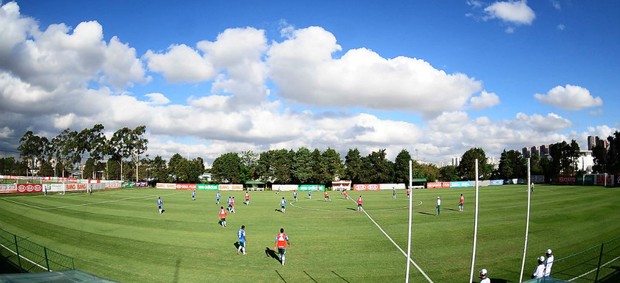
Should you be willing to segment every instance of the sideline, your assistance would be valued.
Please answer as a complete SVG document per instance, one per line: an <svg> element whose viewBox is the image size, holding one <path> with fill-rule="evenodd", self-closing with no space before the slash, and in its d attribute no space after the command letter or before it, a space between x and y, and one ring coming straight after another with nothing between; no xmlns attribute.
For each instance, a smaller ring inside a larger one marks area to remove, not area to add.
<svg viewBox="0 0 620 283"><path fill-rule="evenodd" d="M101 201L97 202L93 202L78 204L61 206L53 207L41 207L37 205L33 205L13 200L11 200L8 198L1 198L4 200L15 204L33 208L43 210L48 210L63 209L68 208L85 206L101 204L106 203L113 203L118 202L135 199L142 199L153 198L153 196L143 196L139 197L133 197L111 200Z"/></svg>
<svg viewBox="0 0 620 283"><path fill-rule="evenodd" d="M406 258L408 254L404 252L401 247L396 244L394 240L388 235L372 217L362 208L362 212L366 213L365 214L379 229L397 248ZM429 283L433 283L433 282L423 270L414 262L412 258L408 259L428 281ZM354 199L349 199L353 202L356 203Z"/></svg>

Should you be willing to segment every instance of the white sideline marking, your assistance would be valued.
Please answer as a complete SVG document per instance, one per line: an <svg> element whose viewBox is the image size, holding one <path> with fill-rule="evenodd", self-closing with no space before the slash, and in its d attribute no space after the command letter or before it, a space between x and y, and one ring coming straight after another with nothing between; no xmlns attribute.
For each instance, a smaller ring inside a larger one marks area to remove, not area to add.
<svg viewBox="0 0 620 283"><path fill-rule="evenodd" d="M42 207L21 202L17 201L11 200L8 198L2 198L3 200L14 203L14 204L21 205L25 206L42 210L51 210L68 208L92 205L107 203L119 202L127 200L136 199L142 199L151 198L154 196L142 196L140 197L134 197L112 200L108 200L104 201L94 202L79 204L69 205L54 207Z"/></svg>
<svg viewBox="0 0 620 283"><path fill-rule="evenodd" d="M24 259L29 262L41 268L50 272L54 271L46 268L47 267L42 266L35 262L21 255L19 255L19 257ZM9 248L2 244L0 244L0 246L1 246L15 255L17 255L17 253Z"/></svg>
<svg viewBox="0 0 620 283"><path fill-rule="evenodd" d="M587 275L597 270L597 268L595 268L583 274L568 280L570 282L571 282L582 277ZM601 265L601 267L604 267L610 263L616 260L620 259L620 256L617 257L611 260L606 263Z"/></svg>
<svg viewBox="0 0 620 283"><path fill-rule="evenodd" d="M393 244L393 245L397 247L400 252L407 258L407 254L403 251L401 247L396 244L394 240L390 237L370 215L362 208L362 210L365 214L379 229ZM420 272L428 281L428 282L433 283L433 282L423 270L414 262L412 258L408 259ZM352 198L351 201L357 204Z"/></svg>

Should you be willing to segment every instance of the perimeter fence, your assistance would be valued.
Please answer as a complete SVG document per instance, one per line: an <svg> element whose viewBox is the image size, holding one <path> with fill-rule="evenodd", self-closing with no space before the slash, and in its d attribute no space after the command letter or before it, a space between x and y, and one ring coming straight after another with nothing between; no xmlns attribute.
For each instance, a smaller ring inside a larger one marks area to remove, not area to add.
<svg viewBox="0 0 620 283"><path fill-rule="evenodd" d="M4 257L6 261L25 272L47 272L69 270L75 270L74 260L73 258L52 250L46 247L33 242L27 239L16 235L0 228L0 256Z"/></svg>
<svg viewBox="0 0 620 283"><path fill-rule="evenodd" d="M552 277L572 282L616 282L620 276L620 237L611 240L590 248L583 251L560 258L556 258L552 270Z"/></svg>

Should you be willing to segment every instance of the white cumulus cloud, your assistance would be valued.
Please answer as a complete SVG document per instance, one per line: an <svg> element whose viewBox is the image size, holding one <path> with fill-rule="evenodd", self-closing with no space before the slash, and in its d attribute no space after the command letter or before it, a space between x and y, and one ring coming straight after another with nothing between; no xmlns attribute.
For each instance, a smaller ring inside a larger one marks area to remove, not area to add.
<svg viewBox="0 0 620 283"><path fill-rule="evenodd" d="M499 104L500 100L498 96L494 93L490 92L482 91L480 95L478 96L471 97L470 102L470 106L472 109L479 110L486 108L492 107Z"/></svg>
<svg viewBox="0 0 620 283"><path fill-rule="evenodd" d="M150 50L144 55L144 59L147 60L149 69L155 72L161 72L168 81L177 83L184 82L197 82L206 81L212 79L216 74L215 70L211 62L196 51L190 47L184 44L170 46L167 53L156 53Z"/></svg>
<svg viewBox="0 0 620 283"><path fill-rule="evenodd" d="M473 94L481 90L481 82L460 73L450 74L435 68L424 60L406 57L384 58L371 50L363 48L349 50L340 58L331 57L334 52L341 50L333 34L319 27L311 27L294 31L290 38L280 43L274 43L268 53L269 57L270 76L280 89L279 95L287 99L311 105L343 107L365 107L375 109L383 109L419 112L426 117L432 117L444 111L457 110L463 108Z"/></svg>
<svg viewBox="0 0 620 283"><path fill-rule="evenodd" d="M502 1L496 2L488 6L484 10L490 18L497 18L505 22L518 25L531 25L534 20L536 16L533 10L527 5L527 1L523 0L521 1Z"/></svg>
<svg viewBox="0 0 620 283"><path fill-rule="evenodd" d="M534 96L540 102L551 105L558 108L569 110L579 110L587 108L600 106L603 104L603 100L599 97L593 97L588 89L579 86L567 84L566 86L557 86L551 89L545 94L536 93Z"/></svg>

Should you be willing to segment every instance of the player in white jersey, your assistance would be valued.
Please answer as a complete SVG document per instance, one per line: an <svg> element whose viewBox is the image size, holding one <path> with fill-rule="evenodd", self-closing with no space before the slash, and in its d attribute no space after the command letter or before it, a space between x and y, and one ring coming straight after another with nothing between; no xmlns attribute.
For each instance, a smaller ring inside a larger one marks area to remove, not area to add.
<svg viewBox="0 0 620 283"><path fill-rule="evenodd" d="M545 277L544 276L545 265L544 267L545 258L542 256L541 255L538 259L538 264L534 272L531 277L532 278L536 278L536 279Z"/></svg>
<svg viewBox="0 0 620 283"><path fill-rule="evenodd" d="M546 255L547 257L544 263L545 267L545 272L544 277L550 277L551 270L554 262L554 257L551 249L549 249L546 251Z"/></svg>
<svg viewBox="0 0 620 283"><path fill-rule="evenodd" d="M491 281L489 277L488 279L487 271L486 269L482 269L480 272L480 279L481 277L480 283L491 283Z"/></svg>

